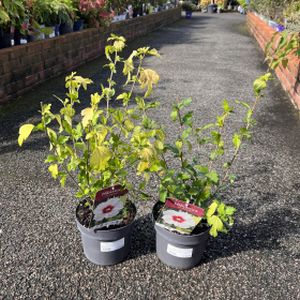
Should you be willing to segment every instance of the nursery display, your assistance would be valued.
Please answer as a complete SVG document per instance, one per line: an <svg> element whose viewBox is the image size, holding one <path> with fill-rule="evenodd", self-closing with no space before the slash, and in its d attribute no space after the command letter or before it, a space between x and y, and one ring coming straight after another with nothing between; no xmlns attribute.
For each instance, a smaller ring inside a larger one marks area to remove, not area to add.
<svg viewBox="0 0 300 300"><path fill-rule="evenodd" d="M197 9L196 8L196 7L192 2L188 1L184 1L181 5L183 11L184 9L187 20L188 18L189 20L192 16L192 12Z"/></svg>
<svg viewBox="0 0 300 300"><path fill-rule="evenodd" d="M110 73L106 86L101 85L101 91L90 95L90 103L83 108L81 99L80 89L86 90L92 83L91 79L84 78L73 73L66 78L67 95L64 99L56 98L62 103L62 108L57 112L52 111L51 104L41 104L41 121L38 125L26 124L20 127L18 142L20 147L33 131L41 131L45 133L50 143L50 154L45 161L49 166L49 171L54 179L58 180L63 187L67 182L75 184L76 189L74 196L80 199L77 203L76 214L76 223L81 233L84 252L87 258L95 264L106 265L115 264L123 260L129 252L131 231L136 211L133 201L143 196L142 191L149 176L149 172L157 169L158 160L153 159L163 146L164 135L162 131L148 115L149 110L158 106L157 102L145 101L150 96L153 86L159 81L159 76L154 70L143 67L143 61L146 56L158 56L157 50L144 47L133 51L127 59L123 59L120 55L125 46L125 38L112 35L108 40L110 44L104 48ZM119 93L115 79L118 65L123 65L122 72L127 81ZM138 84L141 90L145 90L143 95L135 95L135 88ZM134 173L138 176L144 175L139 184L136 183Z"/></svg>
<svg viewBox="0 0 300 300"><path fill-rule="evenodd" d="M276 0L272 1L268 0L250 0L250 9L255 12L259 14L261 18L267 22L278 31L282 31L285 29L291 32L300 32L300 0Z"/></svg>
<svg viewBox="0 0 300 300"><path fill-rule="evenodd" d="M9 0L4 0L0 1L0 50L1 48L10 47L11 45L11 27L13 27L19 30L21 29L21 24L25 15L25 9L23 4L23 0L17 0L13 1Z"/></svg>
<svg viewBox="0 0 300 300"><path fill-rule="evenodd" d="M0 2L0 48L10 47L12 43L10 38L14 37L14 41L13 45L20 45L21 37L28 42L52 37L81 30L85 28L97 28L103 26L107 26L113 21L120 21L124 20L128 17L136 17L157 12L160 10L176 6L175 1L173 4L165 0L154 1L153 6L146 0L134 0L130 2L122 0L17 0L13 1L9 0L4 0Z"/></svg>

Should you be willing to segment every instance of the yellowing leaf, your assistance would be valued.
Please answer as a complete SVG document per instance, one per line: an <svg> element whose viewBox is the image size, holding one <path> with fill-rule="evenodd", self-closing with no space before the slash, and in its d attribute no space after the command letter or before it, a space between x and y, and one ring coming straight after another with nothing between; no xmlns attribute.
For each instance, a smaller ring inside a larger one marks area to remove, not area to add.
<svg viewBox="0 0 300 300"><path fill-rule="evenodd" d="M86 108L81 111L81 115L83 116L82 120L82 124L84 128L87 126L92 119L93 117L93 109L89 107L90 108Z"/></svg>
<svg viewBox="0 0 300 300"><path fill-rule="evenodd" d="M139 174L140 174L146 170L148 167L149 169L149 163L147 162L140 162L138 165L137 169L138 173Z"/></svg>
<svg viewBox="0 0 300 300"><path fill-rule="evenodd" d="M107 127L106 129L104 126L101 126L97 131L97 141L98 145L101 145L102 143L105 139L108 133Z"/></svg>
<svg viewBox="0 0 300 300"><path fill-rule="evenodd" d="M92 105L95 105L99 103L101 99L101 95L100 97L99 93L95 93L91 95L91 101Z"/></svg>
<svg viewBox="0 0 300 300"><path fill-rule="evenodd" d="M132 121L128 119L124 121L124 125L125 127L128 131L132 131L134 129L134 125Z"/></svg>
<svg viewBox="0 0 300 300"><path fill-rule="evenodd" d="M178 149L182 149L182 145L183 145L182 141L178 140L178 142L177 140L175 144L177 148Z"/></svg>
<svg viewBox="0 0 300 300"><path fill-rule="evenodd" d="M92 153L91 158L90 164L95 170L104 171L112 155L110 151L107 147L103 146L98 146L100 147L96 147Z"/></svg>
<svg viewBox="0 0 300 300"><path fill-rule="evenodd" d="M213 237L217 237L219 231L222 231L224 227L223 223L219 217L215 215L213 215L213 216L207 219L209 225L211 226L210 233Z"/></svg>
<svg viewBox="0 0 300 300"><path fill-rule="evenodd" d="M206 217L211 217L215 212L218 206L219 205L215 202L213 202L209 207L206 214L208 216Z"/></svg>
<svg viewBox="0 0 300 300"><path fill-rule="evenodd" d="M22 126L21 126L19 130L19 134L18 141L19 146L22 146L23 142L28 138L32 131L34 127L34 125L30 124L26 124Z"/></svg>
<svg viewBox="0 0 300 300"><path fill-rule="evenodd" d="M119 52L125 47L125 45L124 41L120 40L118 40L114 42L113 45L115 47L116 51L120 51Z"/></svg>
<svg viewBox="0 0 300 300"><path fill-rule="evenodd" d="M53 164L54 165L50 165L48 168L49 171L54 179L56 179L58 175L58 166L57 164Z"/></svg>
<svg viewBox="0 0 300 300"><path fill-rule="evenodd" d="M162 141L156 140L154 143L154 145L157 149L162 150L164 149L164 145Z"/></svg>
<svg viewBox="0 0 300 300"><path fill-rule="evenodd" d="M140 158L145 161L149 162L152 158L154 154L152 149L150 148L145 148L141 150L140 153Z"/></svg>
<svg viewBox="0 0 300 300"><path fill-rule="evenodd" d="M140 83L140 85L142 89L147 88L147 90L146 95L150 95L150 92L151 94L153 84L157 84L160 78L158 74L154 70L150 69L145 69L141 71L139 79Z"/></svg>

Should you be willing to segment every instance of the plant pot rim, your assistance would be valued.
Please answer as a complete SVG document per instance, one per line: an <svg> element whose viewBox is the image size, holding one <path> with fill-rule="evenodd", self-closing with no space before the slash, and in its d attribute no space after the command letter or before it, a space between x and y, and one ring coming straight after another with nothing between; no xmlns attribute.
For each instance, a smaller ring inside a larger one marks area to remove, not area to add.
<svg viewBox="0 0 300 300"><path fill-rule="evenodd" d="M126 228L132 225L132 224L135 220L136 215L137 211L135 204L132 201L128 200L130 202L134 209L134 216L131 221L127 224L126 225L115 228L109 229L99 229L92 227L94 228L89 228L85 226L80 223L77 217L77 211L79 204L76 206L75 215L75 220L77 224L78 225L85 231L91 233L101 232L105 233L110 232L115 232Z"/></svg>
<svg viewBox="0 0 300 300"><path fill-rule="evenodd" d="M210 227L205 225L203 225L207 228L199 233L191 234L187 235L176 232L171 231L166 228L160 226L156 224L156 220L153 213L155 208L159 203L164 203L160 201L157 201L154 205L152 211L152 218L154 222L155 226L155 230L161 230L165 232L170 236L179 238L180 239L192 239L196 237L200 236L207 233L210 229Z"/></svg>

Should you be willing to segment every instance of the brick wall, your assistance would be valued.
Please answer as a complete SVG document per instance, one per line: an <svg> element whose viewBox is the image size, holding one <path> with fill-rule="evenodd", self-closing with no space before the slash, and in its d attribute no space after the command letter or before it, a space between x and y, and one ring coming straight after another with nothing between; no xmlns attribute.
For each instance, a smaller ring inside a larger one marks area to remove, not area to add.
<svg viewBox="0 0 300 300"><path fill-rule="evenodd" d="M110 27L106 29L88 29L78 32L76 32L50 39L35 42L24 45L3 49L0 50L0 104L6 102L19 96L47 79L51 78L72 70L85 63L103 55L107 37L112 33L124 36L127 40L131 40L155 30L163 26L174 22L182 17L180 8L175 8L158 13L137 18L131 19L116 23L112 23Z"/></svg>
<svg viewBox="0 0 300 300"><path fill-rule="evenodd" d="M283 87L288 93L292 101L296 108L300 110L300 60L294 55L292 54L288 56L289 62L287 68L283 68L282 66L278 67L275 72ZM248 13L247 18L248 27L262 49L264 49L266 45L271 38L275 31L275 30L253 13Z"/></svg>

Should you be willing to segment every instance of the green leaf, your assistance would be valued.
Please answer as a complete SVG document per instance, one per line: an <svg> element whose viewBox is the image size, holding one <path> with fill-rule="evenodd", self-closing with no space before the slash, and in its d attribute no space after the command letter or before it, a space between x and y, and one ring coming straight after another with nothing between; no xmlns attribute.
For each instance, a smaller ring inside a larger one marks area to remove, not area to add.
<svg viewBox="0 0 300 300"><path fill-rule="evenodd" d="M22 146L23 142L28 138L32 131L34 127L34 125L30 124L24 124L26 125L22 125L19 130L19 134L18 141L19 146Z"/></svg>
<svg viewBox="0 0 300 300"><path fill-rule="evenodd" d="M212 171L206 174L207 179L208 178L214 183L218 183L219 179L219 177L216 171Z"/></svg>
<svg viewBox="0 0 300 300"><path fill-rule="evenodd" d="M239 148L241 144L241 139L239 134L235 133L232 140L233 144L235 148L235 149L239 149Z"/></svg>
<svg viewBox="0 0 300 300"><path fill-rule="evenodd" d="M178 107L180 110L185 107L189 106L192 102L192 98L188 98L183 100L178 104Z"/></svg>
<svg viewBox="0 0 300 300"><path fill-rule="evenodd" d="M253 84L253 89L256 96L258 96L260 95L262 90L264 90L267 86L267 81L270 80L271 76L271 73L266 73L255 80Z"/></svg>
<svg viewBox="0 0 300 300"><path fill-rule="evenodd" d="M188 126L192 125L192 119L193 113L192 111L187 113L183 116L183 117L182 119L184 124L186 125L190 125Z"/></svg>
<svg viewBox="0 0 300 300"><path fill-rule="evenodd" d="M58 161L58 157L54 155L48 155L46 161L45 159L45 163L50 163Z"/></svg>
<svg viewBox="0 0 300 300"><path fill-rule="evenodd" d="M47 133L49 138L52 143L56 143L57 141L57 135L55 131L48 127L47 129Z"/></svg>
<svg viewBox="0 0 300 300"><path fill-rule="evenodd" d="M227 215L231 216L236 212L236 208L235 208L231 206L226 206L225 213Z"/></svg>
<svg viewBox="0 0 300 300"><path fill-rule="evenodd" d="M176 120L178 117L178 109L175 107L174 106L170 115L172 121L176 121Z"/></svg>

